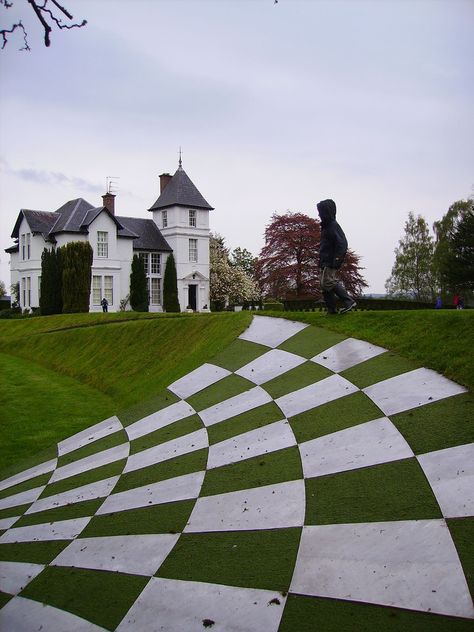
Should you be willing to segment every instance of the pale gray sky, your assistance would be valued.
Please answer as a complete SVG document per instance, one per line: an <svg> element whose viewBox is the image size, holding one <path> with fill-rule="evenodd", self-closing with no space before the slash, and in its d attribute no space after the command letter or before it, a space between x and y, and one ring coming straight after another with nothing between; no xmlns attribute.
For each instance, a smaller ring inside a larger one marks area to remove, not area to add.
<svg viewBox="0 0 474 632"><path fill-rule="evenodd" d="M32 53L17 52L21 40L13 38L0 56L0 278L9 286L8 256L2 251L11 245L10 235L20 208L54 211L70 198L82 197L99 206L107 176L120 176L116 206L118 215L142 216L158 195L158 173L177 169L178 149L183 146L183 168L213 207L210 227L224 236L230 247L242 246L259 255L265 229L273 212L299 211L314 215L316 201L332 196L338 207L338 218L354 250L360 255L371 292L383 292L409 210L421 214L431 223L442 216L453 201L472 195L474 182L474 38L474 0L278 0L174 0L63 0L76 19L89 21L83 30L53 32L51 48L43 48L39 27L24 0L15 0L14 10L20 11L29 28ZM2 22L9 16L1 9Z"/></svg>

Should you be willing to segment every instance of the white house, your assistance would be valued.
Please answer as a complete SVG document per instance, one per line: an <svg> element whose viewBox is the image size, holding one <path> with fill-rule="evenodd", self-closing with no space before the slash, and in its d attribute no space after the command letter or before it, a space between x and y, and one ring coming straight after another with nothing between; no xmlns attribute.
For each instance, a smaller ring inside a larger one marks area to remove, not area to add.
<svg viewBox="0 0 474 632"><path fill-rule="evenodd" d="M129 295L132 255L137 254L143 259L148 280L151 311L162 311L164 271L167 257L172 251L175 259L178 283L178 294L181 310L191 307L195 311L207 310L209 306L209 213L213 209L200 193L184 171L180 162L175 175L165 174L160 175L160 196L149 209L151 219L115 216L115 195L107 192L103 197L103 206L95 207L82 198L69 201L54 212L37 211L21 209L12 233L15 244L5 251L10 254L11 284L19 283L21 309L29 309L39 306L41 275L41 257L43 250L59 247L73 241L88 241L93 248L92 283L90 301L90 311L101 311L100 302L104 296L109 302L109 311L119 311L120 303Z"/></svg>

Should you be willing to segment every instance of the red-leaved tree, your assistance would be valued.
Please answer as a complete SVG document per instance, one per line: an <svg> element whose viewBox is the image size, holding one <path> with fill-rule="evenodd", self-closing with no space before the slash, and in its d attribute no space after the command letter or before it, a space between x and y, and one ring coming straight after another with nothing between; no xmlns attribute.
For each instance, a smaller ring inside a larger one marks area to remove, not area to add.
<svg viewBox="0 0 474 632"><path fill-rule="evenodd" d="M283 215L273 214L271 220L265 231L265 244L260 253L256 266L256 278L263 294L274 298L307 297L320 298L321 294L319 282L319 249L321 229L319 220L304 214L287 212ZM352 296L358 296L367 285L360 271L359 258L353 251L349 250L338 276Z"/></svg>

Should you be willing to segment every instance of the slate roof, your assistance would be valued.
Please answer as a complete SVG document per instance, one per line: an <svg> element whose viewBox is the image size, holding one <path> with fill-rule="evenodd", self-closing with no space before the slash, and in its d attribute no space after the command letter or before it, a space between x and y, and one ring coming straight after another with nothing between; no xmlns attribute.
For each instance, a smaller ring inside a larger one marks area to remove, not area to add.
<svg viewBox="0 0 474 632"><path fill-rule="evenodd" d="M14 227L11 237L18 239L19 235L19 230L22 219L25 217L32 232L35 233L40 233L44 236L48 235L57 218L54 213L26 209L22 209L20 212Z"/></svg>
<svg viewBox="0 0 474 632"><path fill-rule="evenodd" d="M66 203L54 212L35 211L22 209L18 217L11 237L19 240L19 230L21 222L24 216L33 233L41 233L46 240L55 241L54 235L62 232L75 233L87 233L89 226L101 212L107 212L117 226L117 237L133 239L133 250L140 250L172 252L173 251L152 219L148 219L125 217L117 217L113 215L104 207L94 207L84 199L79 198ZM4 251L11 253L19 251L19 247L17 243Z"/></svg>
<svg viewBox="0 0 474 632"><path fill-rule="evenodd" d="M92 205L82 198L80 198L69 201L54 212L57 218L57 219L50 233L71 232L83 232L83 227L85 224L85 220L89 210L94 209Z"/></svg>
<svg viewBox="0 0 474 632"><path fill-rule="evenodd" d="M213 210L213 208L204 198L182 168L180 166L159 197L149 210L150 211L171 207L175 205Z"/></svg>
<svg viewBox="0 0 474 632"><path fill-rule="evenodd" d="M172 251L172 248L168 244L153 220L147 219L127 217L117 217L117 219L124 228L133 234L138 235L138 238L134 240L133 245L134 250Z"/></svg>

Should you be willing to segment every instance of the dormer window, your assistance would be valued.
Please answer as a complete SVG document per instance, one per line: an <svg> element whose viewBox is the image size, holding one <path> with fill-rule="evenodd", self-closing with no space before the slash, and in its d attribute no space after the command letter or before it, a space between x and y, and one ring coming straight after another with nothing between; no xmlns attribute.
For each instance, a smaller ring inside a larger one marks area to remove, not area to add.
<svg viewBox="0 0 474 632"><path fill-rule="evenodd" d="M162 227L165 228L168 226L168 222L167 211L165 210L163 211L162 212Z"/></svg>
<svg viewBox="0 0 474 632"><path fill-rule="evenodd" d="M104 231L97 231L97 257L108 258L108 232Z"/></svg>
<svg viewBox="0 0 474 632"><path fill-rule="evenodd" d="M189 226L192 227L196 227L196 210L189 210Z"/></svg>

